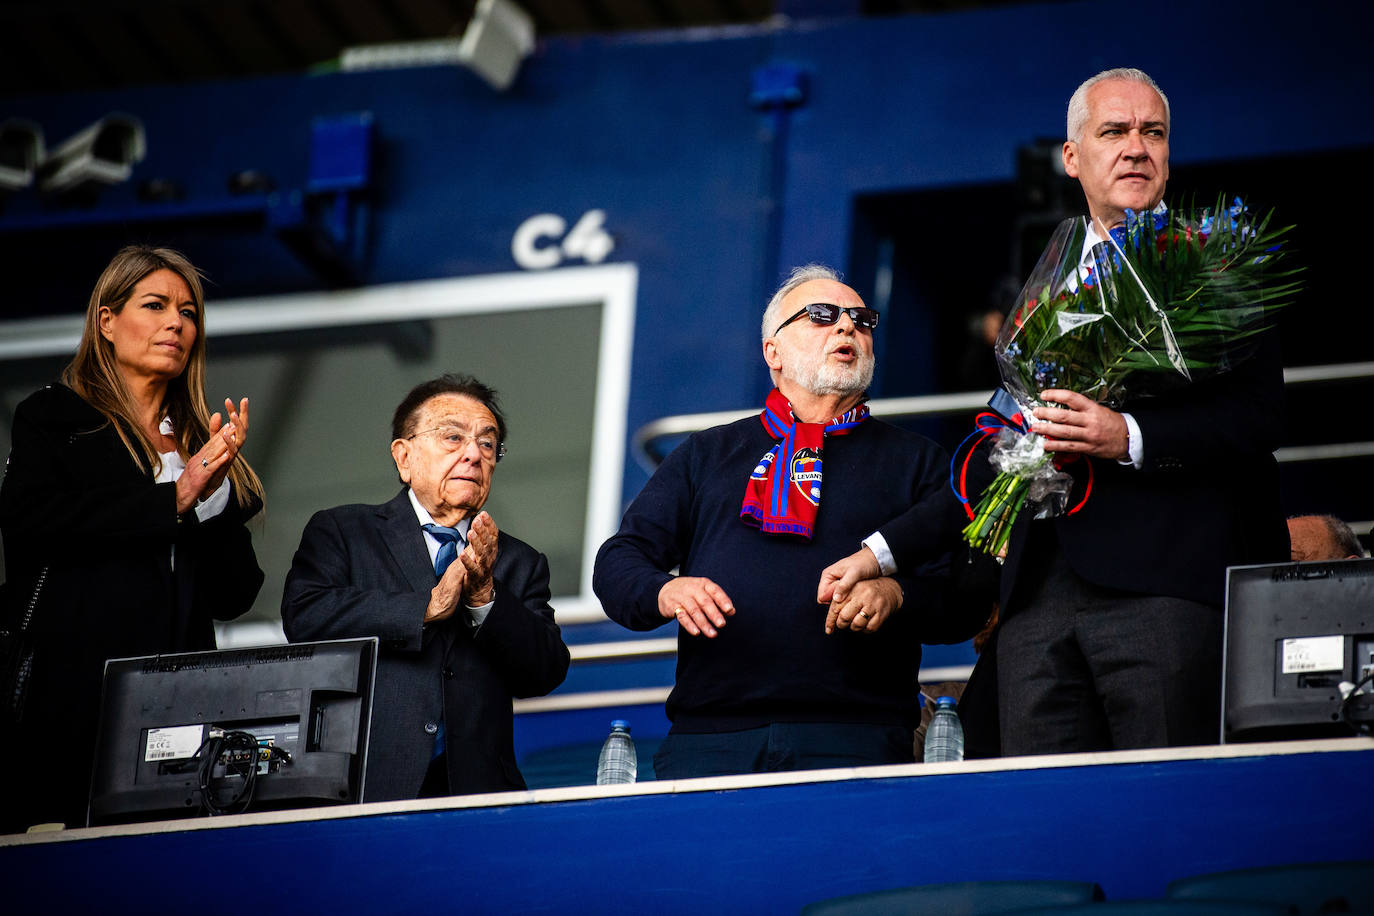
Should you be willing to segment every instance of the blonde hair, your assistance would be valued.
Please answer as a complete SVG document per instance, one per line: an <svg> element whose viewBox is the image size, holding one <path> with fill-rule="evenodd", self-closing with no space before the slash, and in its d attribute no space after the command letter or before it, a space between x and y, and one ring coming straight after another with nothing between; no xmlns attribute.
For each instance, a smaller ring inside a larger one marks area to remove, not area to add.
<svg viewBox="0 0 1374 916"><path fill-rule="evenodd" d="M208 442L210 413L205 402L205 312L201 273L179 252L166 248L137 245L120 250L99 276L89 301L80 344L72 360L63 372L62 382L107 418L137 464L154 475L161 469L160 453L139 423L132 396L118 367L113 344L101 334L100 310L107 307L116 315L122 311L138 283L157 270L168 269L185 281L197 308L197 330L184 372L169 382L161 409L171 422L178 452L185 459ZM231 465L228 474L240 507L265 497L261 481L241 455Z"/></svg>

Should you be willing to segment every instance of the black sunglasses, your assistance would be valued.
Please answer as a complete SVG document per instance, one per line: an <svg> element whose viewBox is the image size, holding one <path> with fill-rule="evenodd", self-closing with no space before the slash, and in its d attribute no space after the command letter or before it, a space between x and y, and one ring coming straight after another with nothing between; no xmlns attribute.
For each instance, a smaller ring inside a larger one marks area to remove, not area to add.
<svg viewBox="0 0 1374 916"><path fill-rule="evenodd" d="M837 322L841 313L848 314L855 327L871 330L875 328L878 322L879 314L875 309L864 307L854 307L844 308L828 303L813 303L807 305L780 324L774 332L774 336L787 326L807 314L814 324L831 325Z"/></svg>

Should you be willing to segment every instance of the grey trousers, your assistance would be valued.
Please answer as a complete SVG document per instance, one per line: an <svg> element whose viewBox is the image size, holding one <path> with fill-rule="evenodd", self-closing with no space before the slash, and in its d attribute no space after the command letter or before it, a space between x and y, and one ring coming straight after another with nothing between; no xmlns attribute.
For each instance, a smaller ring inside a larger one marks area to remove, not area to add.
<svg viewBox="0 0 1374 916"><path fill-rule="evenodd" d="M1221 609L1189 600L1121 591L1093 584L1073 572L1055 542L1036 551L1005 611L997 641L998 699L1002 756L1219 743L1223 615Z"/></svg>

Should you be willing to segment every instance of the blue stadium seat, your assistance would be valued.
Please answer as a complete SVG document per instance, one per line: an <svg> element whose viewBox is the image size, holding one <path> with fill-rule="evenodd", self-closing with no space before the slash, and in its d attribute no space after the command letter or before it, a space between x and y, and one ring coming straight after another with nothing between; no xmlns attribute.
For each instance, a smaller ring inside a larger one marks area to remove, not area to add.
<svg viewBox="0 0 1374 916"><path fill-rule="evenodd" d="M1015 910L1015 916L1292 916L1285 906L1271 903L1236 901L1190 900L1160 898L1058 906L1046 906Z"/></svg>
<svg viewBox="0 0 1374 916"><path fill-rule="evenodd" d="M1284 904L1297 916L1312 916L1330 913L1374 912L1374 860L1284 865L1205 874L1176 880L1169 885L1167 896L1177 899L1259 901Z"/></svg>
<svg viewBox="0 0 1374 916"><path fill-rule="evenodd" d="M886 916L890 914L940 914L944 916L989 916L1016 911L1031 906L1084 903L1103 900L1102 888L1091 882L1040 880L1019 881L976 881L901 888L833 898L812 903L802 909L803 916Z"/></svg>

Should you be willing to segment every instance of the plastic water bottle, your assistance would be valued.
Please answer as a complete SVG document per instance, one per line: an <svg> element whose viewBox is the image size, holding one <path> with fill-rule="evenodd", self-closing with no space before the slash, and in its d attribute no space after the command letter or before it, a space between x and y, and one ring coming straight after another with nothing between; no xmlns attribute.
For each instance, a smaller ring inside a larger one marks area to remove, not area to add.
<svg viewBox="0 0 1374 916"><path fill-rule="evenodd" d="M612 729L602 746L598 762L596 784L601 785L635 783L637 776L637 756L635 746L630 734L630 724L624 720L613 720Z"/></svg>
<svg viewBox="0 0 1374 916"><path fill-rule="evenodd" d="M936 710L927 728L924 747L924 762L945 762L962 760L964 756L964 738L961 722L956 711L956 701L954 697L944 696L938 698Z"/></svg>

